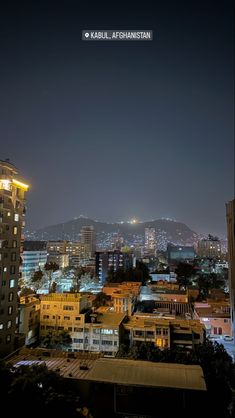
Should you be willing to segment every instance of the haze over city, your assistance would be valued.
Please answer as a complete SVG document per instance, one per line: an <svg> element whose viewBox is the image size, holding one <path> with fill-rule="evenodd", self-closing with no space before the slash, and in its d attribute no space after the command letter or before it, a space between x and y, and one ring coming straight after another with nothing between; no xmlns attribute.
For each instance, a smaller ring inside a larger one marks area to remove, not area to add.
<svg viewBox="0 0 235 418"><path fill-rule="evenodd" d="M233 197L233 96L232 31L230 2L209 1L179 2L168 1L137 6L133 9L115 5L79 5L77 1L57 2L30 3L28 8L24 9L21 2L16 2L13 15L10 2L2 11L0 21L2 30L1 45L1 95L0 99L1 115L0 134L2 139L1 150L2 158L9 158L32 184L27 199L27 228L34 229L69 220L82 214L94 219L111 222L136 218L147 220L169 217L185 223L196 232L212 233L222 236L226 236L225 217L225 203ZM83 28L98 28L144 28L154 30L153 42L85 42L80 39Z"/></svg>

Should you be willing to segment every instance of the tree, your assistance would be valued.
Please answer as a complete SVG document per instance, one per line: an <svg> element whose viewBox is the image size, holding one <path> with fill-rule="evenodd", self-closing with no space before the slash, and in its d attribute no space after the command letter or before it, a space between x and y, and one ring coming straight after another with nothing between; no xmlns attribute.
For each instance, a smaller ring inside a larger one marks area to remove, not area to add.
<svg viewBox="0 0 235 418"><path fill-rule="evenodd" d="M50 349L66 350L67 349L71 346L72 340L69 333L65 330L51 330L47 331L46 335L41 338L41 346Z"/></svg>
<svg viewBox="0 0 235 418"><path fill-rule="evenodd" d="M35 292L33 289L27 287L23 287L20 292L20 297L31 295L36 293Z"/></svg>
<svg viewBox="0 0 235 418"><path fill-rule="evenodd" d="M42 285L43 273L39 268L39 270L34 272L31 278L31 283L35 289L36 290L38 290Z"/></svg>
<svg viewBox="0 0 235 418"><path fill-rule="evenodd" d="M96 296L95 300L93 301L93 305L96 309L97 308L101 306L105 306L109 305L109 303L111 299L111 297L102 292L99 292Z"/></svg>
<svg viewBox="0 0 235 418"><path fill-rule="evenodd" d="M177 275L177 280L178 284L182 287L186 287L190 284L190 280L189 279L193 276L194 272L194 266L188 263L180 262L177 267L175 271L175 272Z"/></svg>
<svg viewBox="0 0 235 418"><path fill-rule="evenodd" d="M1 407L6 411L11 404L11 414L16 416L19 410L19 405L23 406L24 413L23 414L25 418L32 417L32 407L35 407L34 415L47 417L52 416L68 416L72 418L85 416L82 413L83 407L77 390L74 386L71 380L62 378L57 372L49 371L45 364L38 365L13 367L1 361L0 366Z"/></svg>
<svg viewBox="0 0 235 418"><path fill-rule="evenodd" d="M51 286L52 280L52 276L54 272L59 270L59 266L58 264L54 262L49 262L51 263L46 263L44 267L48 274L49 288L49 293L51 293Z"/></svg>
<svg viewBox="0 0 235 418"><path fill-rule="evenodd" d="M85 276L86 270L84 267L80 266L74 270L73 284L73 288L75 292L79 292L81 283L81 279L84 274Z"/></svg>

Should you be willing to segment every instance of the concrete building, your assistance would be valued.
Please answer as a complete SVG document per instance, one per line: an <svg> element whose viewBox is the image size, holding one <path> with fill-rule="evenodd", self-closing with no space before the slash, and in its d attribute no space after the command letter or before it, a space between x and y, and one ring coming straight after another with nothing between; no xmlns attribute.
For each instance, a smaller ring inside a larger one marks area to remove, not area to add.
<svg viewBox="0 0 235 418"><path fill-rule="evenodd" d="M230 308L229 303L225 301L217 302L211 301L206 302L194 302L194 318L200 320L204 324L206 331L206 336L216 336L231 335L231 331L232 331L231 327Z"/></svg>
<svg viewBox="0 0 235 418"><path fill-rule="evenodd" d="M17 330L18 304L17 297L18 283L21 254L22 228L24 227L25 205L25 194L29 186L19 178L17 169L8 161L0 161L0 296L0 356L7 355L16 348L18 338L16 334Z"/></svg>
<svg viewBox="0 0 235 418"><path fill-rule="evenodd" d="M67 240L62 241L58 240L60 241L48 241L47 245L47 249L48 255L57 253L62 254L67 254L69 257L69 265L72 267L78 267L81 261L89 260L91 256L90 246L89 244L85 244L78 241L65 241Z"/></svg>
<svg viewBox="0 0 235 418"><path fill-rule="evenodd" d="M47 257L47 263L56 263L59 267L59 269L62 269L69 266L69 255L65 253L64 254L56 252L51 252Z"/></svg>
<svg viewBox="0 0 235 418"><path fill-rule="evenodd" d="M121 325L126 315L122 313L108 312L91 312L91 302L92 298L87 295L82 295L78 293L72 294L50 294L41 298L40 332L40 336L44 336L48 330L67 330L72 338L72 344L69 351L81 351L102 352L109 356L114 356L119 347L121 335Z"/></svg>
<svg viewBox="0 0 235 418"><path fill-rule="evenodd" d="M221 243L219 239L208 234L208 238L203 239L198 242L197 253L199 257L220 259L222 254L221 249Z"/></svg>
<svg viewBox="0 0 235 418"><path fill-rule="evenodd" d="M33 295L29 295L31 296L20 297L20 313L19 328L19 332L25 334L25 346L33 344L37 342L39 337L40 315L40 300Z"/></svg>
<svg viewBox="0 0 235 418"><path fill-rule="evenodd" d="M195 250L193 246L183 246L168 244L167 247L167 256L168 262L169 264L174 265L180 262L189 261L193 261L196 255Z"/></svg>
<svg viewBox="0 0 235 418"><path fill-rule="evenodd" d="M89 249L90 257L92 257L95 255L96 247L96 233L94 227L95 226L83 226L81 230L81 243L83 244L87 244Z"/></svg>
<svg viewBox="0 0 235 418"><path fill-rule="evenodd" d="M27 280L31 278L31 277L34 272L39 270L43 270L44 267L47 261L47 255L46 242L44 241L24 241L23 245L22 262L20 269L22 277L22 278Z"/></svg>
<svg viewBox="0 0 235 418"><path fill-rule="evenodd" d="M188 320L176 318L162 318L155 314L136 314L128 318L128 320L123 325L125 332L124 336L127 342L131 344L145 342L153 343L160 348L172 348L178 346L187 349L191 349L196 345L204 341L205 333L204 325L198 320Z"/></svg>
<svg viewBox="0 0 235 418"><path fill-rule="evenodd" d="M145 246L144 250L146 254L151 255L155 255L156 253L156 232L155 228L145 228Z"/></svg>
<svg viewBox="0 0 235 418"><path fill-rule="evenodd" d="M127 252L123 252L119 250L115 250L113 251L98 251L95 253L96 267L96 275L101 283L105 282L107 275L111 268L115 273L119 269L123 269L124 271L134 266L135 260L133 253Z"/></svg>
<svg viewBox="0 0 235 418"><path fill-rule="evenodd" d="M226 208L227 227L228 243L228 254L229 274L229 284L230 298L231 314L232 328L232 332L235 342L235 199L227 203Z"/></svg>

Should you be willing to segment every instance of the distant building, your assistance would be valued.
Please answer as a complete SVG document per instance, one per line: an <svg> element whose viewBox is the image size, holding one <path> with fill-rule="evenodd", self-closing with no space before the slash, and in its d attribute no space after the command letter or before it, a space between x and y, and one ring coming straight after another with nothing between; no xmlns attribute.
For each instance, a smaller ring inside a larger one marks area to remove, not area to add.
<svg viewBox="0 0 235 418"><path fill-rule="evenodd" d="M18 177L18 170L8 161L0 161L0 292L1 296L0 307L0 357L9 354L17 347L18 341L17 331L18 309L18 304L17 297L19 272L21 257L22 230L24 226L25 206L25 195L29 186Z"/></svg>
<svg viewBox="0 0 235 418"><path fill-rule="evenodd" d="M145 253L155 255L156 251L156 232L155 228L152 228L148 227L150 228L145 228L145 249L144 247Z"/></svg>
<svg viewBox="0 0 235 418"><path fill-rule="evenodd" d="M33 344L37 342L39 337L40 315L40 300L33 295L31 296L20 297L20 315L19 328L19 332L25 334L25 345L29 345Z"/></svg>
<svg viewBox="0 0 235 418"><path fill-rule="evenodd" d="M197 253L199 257L212 258L221 258L221 243L219 239L208 234L208 238L203 239L198 242Z"/></svg>
<svg viewBox="0 0 235 418"><path fill-rule="evenodd" d="M65 241L67 240L62 241L58 240L60 241L49 241L47 244L47 249L48 255L57 253L62 254L68 254L69 258L69 265L72 267L78 267L81 261L89 260L91 256L90 250L90 246L89 244L85 244L78 241Z"/></svg>
<svg viewBox="0 0 235 418"><path fill-rule="evenodd" d="M95 254L96 248L96 233L94 227L95 226L83 226L81 230L81 243L86 244L87 244L89 249L90 255L92 258Z"/></svg>
<svg viewBox="0 0 235 418"><path fill-rule="evenodd" d="M22 274L22 278L26 279L30 279L32 275L35 271L42 270L47 261L47 255L46 242L44 241L24 241L23 247L22 260L22 264L20 268L20 270Z"/></svg>
<svg viewBox="0 0 235 418"><path fill-rule="evenodd" d="M196 256L194 247L192 246L183 246L168 244L167 247L167 253L168 263L171 264L176 264L179 262L190 261L194 260L195 256Z"/></svg>
<svg viewBox="0 0 235 418"><path fill-rule="evenodd" d="M228 245L228 254L229 274L229 282L230 298L231 312L232 330L234 339L235 341L235 199L227 203L226 208L227 225Z"/></svg>
<svg viewBox="0 0 235 418"><path fill-rule="evenodd" d="M47 263L56 263L59 267L59 269L62 269L69 266L69 255L65 253L66 254L56 252L52 252L48 255L47 259Z"/></svg>
<svg viewBox="0 0 235 418"><path fill-rule="evenodd" d="M95 253L96 267L96 275L101 283L105 282L107 275L111 268L115 273L119 269L123 269L124 271L132 267L134 263L134 257L133 253L127 252L123 252L119 250L115 250L113 251L103 251L105 252L98 251Z"/></svg>

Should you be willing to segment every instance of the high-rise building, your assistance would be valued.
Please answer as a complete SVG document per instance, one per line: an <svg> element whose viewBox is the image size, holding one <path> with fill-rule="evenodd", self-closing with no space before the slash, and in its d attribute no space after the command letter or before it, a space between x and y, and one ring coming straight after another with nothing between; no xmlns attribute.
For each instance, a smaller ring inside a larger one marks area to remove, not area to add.
<svg viewBox="0 0 235 418"><path fill-rule="evenodd" d="M145 228L145 252L155 255L156 249L156 232L155 228Z"/></svg>
<svg viewBox="0 0 235 418"><path fill-rule="evenodd" d="M95 253L96 249L96 233L94 227L95 226L83 226L81 230L81 243L86 244L89 246L89 250L91 257L93 257Z"/></svg>
<svg viewBox="0 0 235 418"><path fill-rule="evenodd" d="M18 285L19 271L21 259L21 251L22 229L24 225L25 205L25 194L29 186L19 178L17 169L8 161L0 161L0 296L0 356L6 355L14 350L17 346L17 331L18 309L17 293Z"/></svg>
<svg viewBox="0 0 235 418"><path fill-rule="evenodd" d="M182 246L170 244L168 244L167 247L167 257L168 263L173 265L178 263L179 262L189 261L193 261L195 257L196 256L195 251L193 246Z"/></svg>
<svg viewBox="0 0 235 418"><path fill-rule="evenodd" d="M233 200L227 203L226 206L227 227L228 243L228 254L229 274L229 278L230 300L231 311L232 333L235 340L235 198Z"/></svg>
<svg viewBox="0 0 235 418"><path fill-rule="evenodd" d="M104 283L108 274L111 269L115 272L120 269L124 270L124 271L135 266L135 258L133 253L127 252L126 253L119 250L115 250L113 251L98 251L95 253L96 257L96 275L101 283Z"/></svg>
<svg viewBox="0 0 235 418"><path fill-rule="evenodd" d="M221 256L221 243L219 239L209 234L207 238L200 240L198 243L197 253L199 257L214 258L220 258Z"/></svg>

